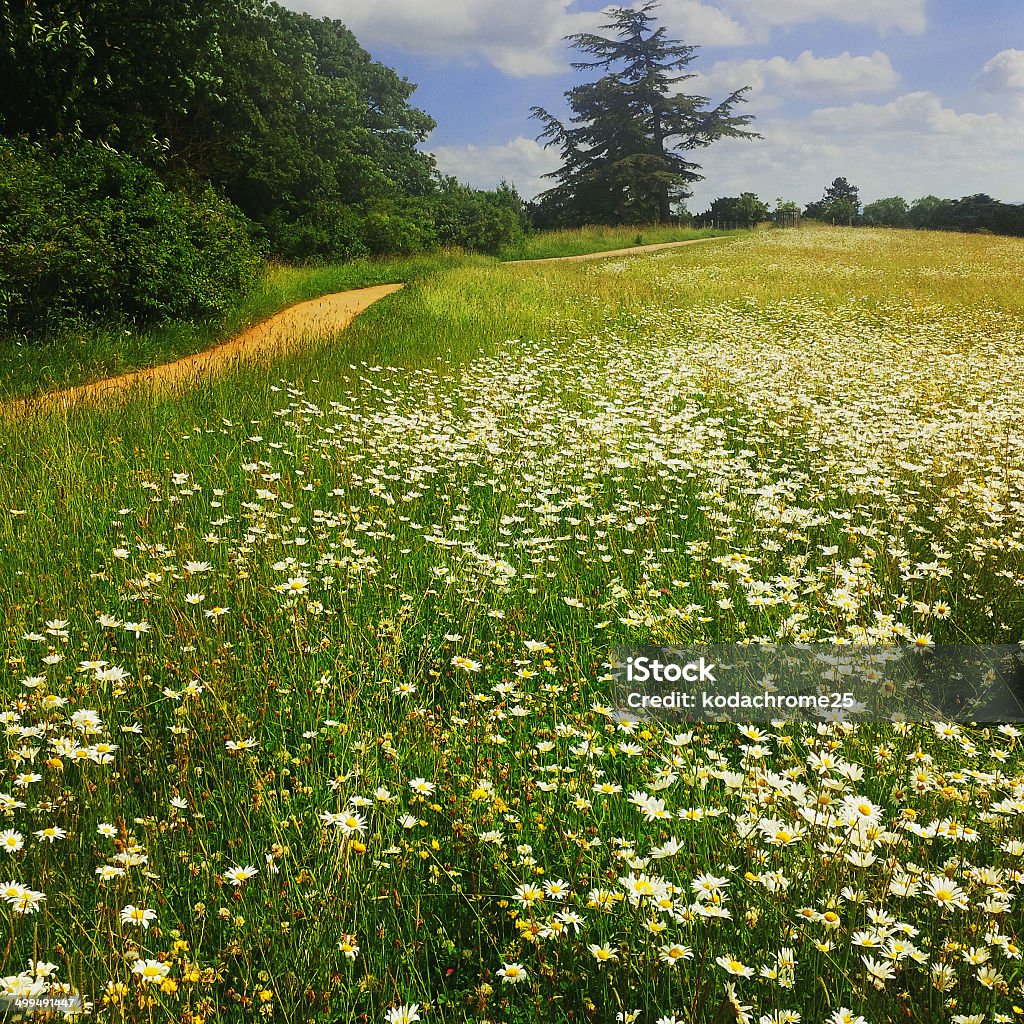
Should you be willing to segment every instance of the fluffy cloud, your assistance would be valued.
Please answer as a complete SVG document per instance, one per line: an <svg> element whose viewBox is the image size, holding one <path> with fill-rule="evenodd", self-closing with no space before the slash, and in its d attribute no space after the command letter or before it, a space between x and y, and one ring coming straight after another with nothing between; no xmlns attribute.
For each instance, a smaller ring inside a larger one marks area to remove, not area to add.
<svg viewBox="0 0 1024 1024"><path fill-rule="evenodd" d="M749 31L735 19L719 8L694 0L663 0L656 14L658 21L666 26L671 37L680 38L687 43L702 46L727 46L742 45L751 41Z"/></svg>
<svg viewBox="0 0 1024 1024"><path fill-rule="evenodd" d="M766 59L730 60L716 62L707 72L684 84L687 92L697 87L713 96L721 92L729 92L743 85L751 86L752 95L803 92L813 96L830 95L837 96L889 91L901 81L887 54L877 51L870 55L851 55L848 51L833 57L816 57L809 49L791 60L778 56Z"/></svg>
<svg viewBox="0 0 1024 1024"><path fill-rule="evenodd" d="M899 31L917 34L924 32L927 26L926 9L927 0L719 0L724 7L755 25L771 26L800 24L821 20L833 20L851 24L861 24L871 26L882 32Z"/></svg>
<svg viewBox="0 0 1024 1024"><path fill-rule="evenodd" d="M950 139L960 138L985 139L991 144L1006 142L1019 127L998 114L959 113L947 107L933 93L920 91L905 94L888 103L879 105L857 102L847 106L820 108L809 115L808 124L816 130L843 136L852 140L867 138L914 136L918 141L931 140L937 144L943 144Z"/></svg>
<svg viewBox="0 0 1024 1024"><path fill-rule="evenodd" d="M979 83L985 90L1001 94L1009 92L1024 93L1024 51L1015 49L1005 49L987 61L978 77Z"/></svg>
<svg viewBox="0 0 1024 1024"><path fill-rule="evenodd" d="M448 60L486 60L502 72L515 76L548 74L566 70L567 61L562 37L576 32L595 31L608 20L607 12L571 10L575 0L508 0L499 4L489 0L285 0L286 6L315 15L341 19L367 47L387 46ZM718 7L695 0L664 0L657 19L668 27L671 34L699 45L739 45L749 41L747 30Z"/></svg>
<svg viewBox="0 0 1024 1024"><path fill-rule="evenodd" d="M368 49L385 46L446 60L471 61L484 59L506 74L517 76L548 74L566 69L562 37L572 33L593 30L607 18L599 12L570 12L573 0L516 0L494 4L493 0L286 0L286 6L316 15L341 19Z"/></svg>
<svg viewBox="0 0 1024 1024"><path fill-rule="evenodd" d="M567 59L562 37L573 33L597 30L608 18L607 12L579 10L573 0L381 0L284 0L286 6L312 14L341 19L369 49L384 46L449 61L486 61L504 73L518 77L551 74L566 70ZM700 0L663 0L656 16L672 36L700 46L737 46L768 39L770 28L824 20L872 26L881 31L897 30L917 33L926 29L925 0L717 0L713 3Z"/></svg>
<svg viewBox="0 0 1024 1024"><path fill-rule="evenodd" d="M1008 202L1024 201L1019 169L1024 158L1024 119L1000 114L961 113L943 105L939 98L930 92L911 92L883 104L854 103L817 109L805 118L765 120L757 126L764 140L743 143L725 139L698 156L707 180L697 186L690 208L700 211L716 197L752 190L770 201L779 196L804 203L819 198L827 184L837 176L844 176L860 188L862 201L899 193L909 200L928 194L953 198L984 191Z"/></svg>
<svg viewBox="0 0 1024 1024"><path fill-rule="evenodd" d="M544 179L543 175L558 168L560 160L556 149L546 149L534 140L520 136L500 145L478 147L474 145L437 147L432 150L440 170L478 188L491 188L503 179L514 183L522 196L528 199L555 184L549 179Z"/></svg>

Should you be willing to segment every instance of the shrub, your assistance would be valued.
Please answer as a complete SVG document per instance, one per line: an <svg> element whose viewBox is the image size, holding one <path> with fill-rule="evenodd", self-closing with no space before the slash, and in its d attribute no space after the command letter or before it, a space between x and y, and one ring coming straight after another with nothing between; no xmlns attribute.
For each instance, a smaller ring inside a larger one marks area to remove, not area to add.
<svg viewBox="0 0 1024 1024"><path fill-rule="evenodd" d="M293 219L278 211L262 224L274 256L287 261L301 263L319 259L346 260L368 255L369 250L364 239L364 225L362 213L352 207L336 200L326 200L312 205L309 209Z"/></svg>
<svg viewBox="0 0 1024 1024"><path fill-rule="evenodd" d="M416 197L405 197L399 201L387 199L377 199L368 204L363 219L363 237L368 250L375 255L395 254L404 255L427 251L438 244L427 200Z"/></svg>
<svg viewBox="0 0 1024 1024"><path fill-rule="evenodd" d="M511 185L503 183L494 191L476 190L460 183L455 178L442 178L435 200L435 220L437 236L440 244L497 255L503 248L515 248L525 237L526 216L522 200Z"/></svg>
<svg viewBox="0 0 1024 1024"><path fill-rule="evenodd" d="M0 317L12 328L27 331L56 328L68 322L126 316L140 322L217 313L227 308L236 294L254 281L261 261L244 216L209 187L169 189L158 176L133 158L100 145L80 142L57 149L0 140Z"/></svg>

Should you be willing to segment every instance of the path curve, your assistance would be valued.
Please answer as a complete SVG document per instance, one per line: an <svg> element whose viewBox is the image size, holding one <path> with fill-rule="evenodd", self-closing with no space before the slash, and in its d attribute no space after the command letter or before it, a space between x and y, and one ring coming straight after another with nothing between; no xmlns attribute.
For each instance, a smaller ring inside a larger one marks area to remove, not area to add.
<svg viewBox="0 0 1024 1024"><path fill-rule="evenodd" d="M204 374L226 369L243 361L264 360L282 353L300 341L329 336L347 328L357 316L379 300L403 288L405 284L395 283L334 293L297 304L248 329L236 337L204 351L164 364L118 375L64 390L16 400L0 405L0 416L22 418L29 414L96 402L132 391L136 387L148 385L155 391L168 389L194 380ZM686 246L726 236L644 245L572 256L506 261L503 265L558 262L580 262Z"/></svg>
<svg viewBox="0 0 1024 1024"><path fill-rule="evenodd" d="M236 337L214 347L172 362L107 378L68 389L14 401L3 406L0 411L20 417L28 413L98 401L131 391L136 386L149 385L155 390L165 390L191 381L206 373L224 369L244 361L262 360L282 353L300 341L329 336L344 329L363 311L381 299L405 287L401 283L375 286L335 293L299 303L248 329Z"/></svg>

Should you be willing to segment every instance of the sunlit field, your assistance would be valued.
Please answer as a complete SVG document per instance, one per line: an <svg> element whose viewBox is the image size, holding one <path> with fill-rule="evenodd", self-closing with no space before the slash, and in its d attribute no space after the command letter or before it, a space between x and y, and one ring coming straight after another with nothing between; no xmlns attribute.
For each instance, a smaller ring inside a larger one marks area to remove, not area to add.
<svg viewBox="0 0 1024 1024"><path fill-rule="evenodd" d="M107 1022L530 1022L844 1024L1024 1021L1024 760L1017 726L812 723L665 727L616 714L608 658L617 643L1016 643L1024 639L1024 242L904 231L765 231L652 255L565 266L447 267L387 299L331 344L306 349L270 371L240 369L193 392L0 424L0 612L6 757L0 773L0 977L11 995L81 994L92 1019Z"/></svg>

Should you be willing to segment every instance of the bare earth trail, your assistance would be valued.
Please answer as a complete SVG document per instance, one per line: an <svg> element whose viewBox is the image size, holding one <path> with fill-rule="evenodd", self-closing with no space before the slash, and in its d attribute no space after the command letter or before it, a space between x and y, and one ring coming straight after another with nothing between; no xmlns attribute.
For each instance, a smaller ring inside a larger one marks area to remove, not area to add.
<svg viewBox="0 0 1024 1024"><path fill-rule="evenodd" d="M102 403L145 386L157 391L182 386L201 377L224 371L243 361L265 361L294 347L301 341L330 336L344 330L361 313L378 301L404 287L401 283L375 286L331 294L297 304L248 329L236 337L212 348L162 365L123 374L60 391L0 404L0 416L21 418L30 413L70 407L82 403ZM507 261L503 265L557 262L581 262L679 247L716 239L710 238L645 245L573 256Z"/></svg>
<svg viewBox="0 0 1024 1024"><path fill-rule="evenodd" d="M603 251L579 255L533 259L503 261L503 265L532 264L554 262L582 262L618 256L650 252L665 249L691 245L707 241L713 241L725 236L712 236L712 237L636 246L614 250Z"/></svg>

